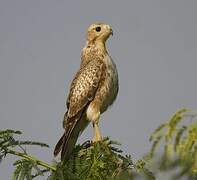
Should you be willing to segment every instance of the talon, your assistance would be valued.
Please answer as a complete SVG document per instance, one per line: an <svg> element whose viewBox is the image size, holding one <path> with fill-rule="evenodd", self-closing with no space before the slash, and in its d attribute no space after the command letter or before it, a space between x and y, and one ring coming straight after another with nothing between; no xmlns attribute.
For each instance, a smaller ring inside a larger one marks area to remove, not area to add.
<svg viewBox="0 0 197 180"><path fill-rule="evenodd" d="M100 141L102 141L102 139L100 135L97 136L92 138L94 139L91 140L91 143L94 144Z"/></svg>

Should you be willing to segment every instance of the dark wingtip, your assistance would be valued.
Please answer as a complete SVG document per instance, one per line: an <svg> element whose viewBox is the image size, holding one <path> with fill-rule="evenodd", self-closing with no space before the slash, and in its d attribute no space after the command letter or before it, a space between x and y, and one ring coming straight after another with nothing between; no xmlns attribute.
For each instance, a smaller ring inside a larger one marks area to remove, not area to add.
<svg viewBox="0 0 197 180"><path fill-rule="evenodd" d="M62 148L64 140L65 134L65 132L59 140L55 147L55 148L53 153L55 157L59 154Z"/></svg>

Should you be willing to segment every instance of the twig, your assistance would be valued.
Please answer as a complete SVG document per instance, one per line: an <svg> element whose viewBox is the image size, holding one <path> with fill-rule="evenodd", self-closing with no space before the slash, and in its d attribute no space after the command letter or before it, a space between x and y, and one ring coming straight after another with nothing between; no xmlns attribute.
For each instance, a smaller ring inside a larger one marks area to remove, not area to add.
<svg viewBox="0 0 197 180"><path fill-rule="evenodd" d="M24 153L19 152L11 149L9 147L6 151L6 153L7 153L21 157L27 160L28 160L32 161L41 166L51 170L54 171L56 171L56 167L50 165L42 161L35 158Z"/></svg>

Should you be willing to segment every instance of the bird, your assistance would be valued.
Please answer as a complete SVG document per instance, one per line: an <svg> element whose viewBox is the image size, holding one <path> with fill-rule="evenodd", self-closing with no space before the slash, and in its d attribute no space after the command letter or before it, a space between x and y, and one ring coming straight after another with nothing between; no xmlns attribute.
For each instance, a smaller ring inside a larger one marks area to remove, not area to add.
<svg viewBox="0 0 197 180"><path fill-rule="evenodd" d="M99 125L100 115L106 111L108 107L112 105L116 98L119 90L119 85L117 68L115 63L109 55L106 46L106 42L110 35L113 35L113 31L111 27L107 24L101 22L97 22L90 25L87 30L86 37L86 42L84 48L82 49L80 67L71 83L68 97L66 102L67 110L64 116L63 123L64 133L56 145L54 150L54 154L55 158L61 151L61 160L68 159L73 150L78 138L86 127L91 123L93 127L93 137L91 142L95 143L102 140L101 131L100 133Z"/></svg>

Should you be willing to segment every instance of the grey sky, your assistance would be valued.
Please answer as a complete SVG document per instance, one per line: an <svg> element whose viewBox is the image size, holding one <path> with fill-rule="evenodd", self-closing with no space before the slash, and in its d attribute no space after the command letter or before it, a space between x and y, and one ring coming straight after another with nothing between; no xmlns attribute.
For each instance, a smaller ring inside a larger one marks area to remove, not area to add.
<svg viewBox="0 0 197 180"><path fill-rule="evenodd" d="M147 135L173 112L181 107L196 109L197 105L196 95L197 89L196 79L197 75L197 19L197 0L125 0L121 1L115 0L101 0L97 1L87 0L80 1L50 0L0 0L0 115L1 129L10 128L23 131L25 138L49 143L50 149L33 148L29 152L44 160L50 162L52 158L52 151L55 144L63 132L62 125L62 118L65 111L65 102L70 82L79 66L81 49L84 45L86 28L95 21L102 21L111 25L115 35L109 39L107 45L109 53L113 58L117 65L119 73L120 87L118 98L112 108L102 116L101 125L103 135L119 141L123 144L122 148L136 159L142 156L150 147ZM0 164L1 179L6 180L10 179L13 157ZM81 137L80 141L89 139L93 135L90 126Z"/></svg>

